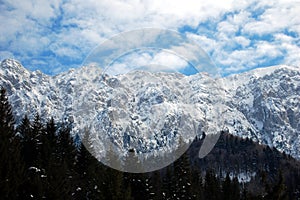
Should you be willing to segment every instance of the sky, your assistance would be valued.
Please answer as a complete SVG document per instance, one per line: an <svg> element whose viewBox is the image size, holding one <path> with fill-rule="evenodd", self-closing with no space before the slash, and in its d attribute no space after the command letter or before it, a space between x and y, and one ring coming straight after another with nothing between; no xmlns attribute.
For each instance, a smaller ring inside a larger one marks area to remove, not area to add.
<svg viewBox="0 0 300 200"><path fill-rule="evenodd" d="M157 28L177 31L192 40L204 50L217 67L221 69L224 75L246 71L256 68L282 64L300 67L300 0L225 0L221 1L195 0L100 0L50 0L0 0L0 60L7 58L13 58L19 60L23 66L30 70L39 70L47 74L54 75L72 68L79 68L91 51L108 39L125 31L147 28ZM137 63L144 63L151 59L155 66L166 65L183 65L181 61L163 52L151 57L143 52L140 56L135 56ZM123 58L122 61L134 63L133 59ZM163 59L171 62L161 62Z"/></svg>

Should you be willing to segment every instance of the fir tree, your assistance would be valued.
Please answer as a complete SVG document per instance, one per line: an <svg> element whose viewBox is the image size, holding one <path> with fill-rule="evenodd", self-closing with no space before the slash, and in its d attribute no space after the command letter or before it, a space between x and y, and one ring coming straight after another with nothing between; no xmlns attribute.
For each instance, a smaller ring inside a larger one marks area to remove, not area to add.
<svg viewBox="0 0 300 200"><path fill-rule="evenodd" d="M188 156L187 152L186 152L177 159L174 163L174 168L173 185L175 186L173 192L175 199L191 199L191 170ZM181 151L185 149L185 145L186 145L181 137L179 139L179 143L178 150Z"/></svg>
<svg viewBox="0 0 300 200"><path fill-rule="evenodd" d="M231 200L240 199L240 185L238 181L237 177L234 177L232 181L230 178L229 173L227 173L225 179L222 184L222 199L227 200L225 199Z"/></svg>
<svg viewBox="0 0 300 200"><path fill-rule="evenodd" d="M163 184L162 189L162 199L172 199L173 197L173 196L172 192L174 187L173 188L172 179L173 181L172 177L173 173L172 175L173 170L172 169L172 165L170 165L166 167L166 172L164 176L163 175L162 186Z"/></svg>
<svg viewBox="0 0 300 200"><path fill-rule="evenodd" d="M143 199L143 198L147 199L148 196L149 198L149 194L147 191L146 178L147 180L146 174L142 173L123 173L124 177L124 185L125 189L128 188L130 188L132 192L131 196L132 196L133 199Z"/></svg>
<svg viewBox="0 0 300 200"><path fill-rule="evenodd" d="M231 180L229 174L230 173L227 173L225 178L223 182L222 183L222 198L225 200L231 200L232 190L231 192L232 188L231 189L232 185Z"/></svg>
<svg viewBox="0 0 300 200"><path fill-rule="evenodd" d="M104 181L105 179L105 186L104 191L107 191L106 195L110 193L111 194L110 199L115 200L119 199L123 199L124 191L127 188L122 187L123 177L123 173L117 170L118 168L119 170L121 166L120 159L116 154L114 151L112 146L110 146L106 154L106 164L110 167L106 167L105 172ZM113 167L117 169L110 168Z"/></svg>
<svg viewBox="0 0 300 200"><path fill-rule="evenodd" d="M78 152L78 156L77 161L76 168L78 175L78 180L76 186L76 196L75 194L76 199L104 199L104 194L106 194L103 189L103 179L104 171L103 167L99 162L99 161L94 158L82 143L81 142Z"/></svg>
<svg viewBox="0 0 300 200"><path fill-rule="evenodd" d="M163 198L163 193L162 195L163 190L162 188L163 186L161 174L161 172L157 170L158 171L153 172L152 176L151 177L150 183L151 187L149 191L149 195L151 199L156 200L164 199Z"/></svg>
<svg viewBox="0 0 300 200"><path fill-rule="evenodd" d="M221 199L220 198L220 194L221 190L220 189L220 185L218 180L215 174L212 170L207 170L209 171L206 171L204 187L204 191L205 197L206 199L215 200Z"/></svg>
<svg viewBox="0 0 300 200"><path fill-rule="evenodd" d="M192 168L191 177L191 191L192 199L204 199L203 185L203 181L202 178L201 173L196 167Z"/></svg>
<svg viewBox="0 0 300 200"><path fill-rule="evenodd" d="M189 162L188 157L186 153L184 153L181 157L174 162L174 174L173 179L174 177L173 183L175 187L174 188L173 194L175 195L176 199L191 199L191 171Z"/></svg>
<svg viewBox="0 0 300 200"><path fill-rule="evenodd" d="M20 156L20 138L15 134L14 125L14 119L12 114L12 110L7 98L5 89L1 88L0 93L0 164L0 199L16 199L21 197L19 192L24 179L24 165Z"/></svg>
<svg viewBox="0 0 300 200"><path fill-rule="evenodd" d="M231 184L231 200L239 200L240 198L240 185L238 181L238 178L236 177L234 177Z"/></svg>
<svg viewBox="0 0 300 200"><path fill-rule="evenodd" d="M58 134L57 138L56 147L50 159L50 166L51 170L47 173L49 185L50 188L47 196L51 199L56 199L60 198L67 199L71 199L75 193L76 189L76 185L77 175L75 170L76 156L76 148L73 140L70 134L70 126L66 124L62 124L58 130Z"/></svg>
<svg viewBox="0 0 300 200"><path fill-rule="evenodd" d="M32 125L30 121L27 116L26 114L25 116L22 120L21 124L19 125L17 129L20 134L22 138L22 152L23 156L26 166L27 170L30 167L34 167L34 163L36 162L38 155L38 146L36 138L32 130Z"/></svg>
<svg viewBox="0 0 300 200"><path fill-rule="evenodd" d="M35 141L37 158L34 163L35 166L41 169L45 170L45 166L46 166L48 161L49 155L48 156L49 147L47 143L48 143L48 139L46 136L46 134L44 126L41 122L41 120L39 114L36 114L31 127L32 131L32 134L31 134L34 138Z"/></svg>
<svg viewBox="0 0 300 200"><path fill-rule="evenodd" d="M42 146L40 156L41 156L40 158L42 161L43 159L42 164L46 169L46 171L51 170L50 166L50 161L51 157L55 154L56 144L58 143L56 143L58 139L57 134L57 126L55 123L53 118L52 118L47 122L46 127L41 138Z"/></svg>
<svg viewBox="0 0 300 200"><path fill-rule="evenodd" d="M276 200L274 199L283 200L288 199L286 187L282 173L282 171L280 170L278 175L278 179L274 186L273 186L265 197L265 199Z"/></svg>
<svg viewBox="0 0 300 200"><path fill-rule="evenodd" d="M17 128L22 136L23 152L24 158L26 165L25 171L26 175L25 182L23 186L24 198L45 198L48 184L47 181L47 174L45 169L42 165L43 161L47 158L42 157L41 152L42 154L42 143L41 139L44 128L40 121L40 117L37 113L32 124L26 116L23 118L21 125Z"/></svg>

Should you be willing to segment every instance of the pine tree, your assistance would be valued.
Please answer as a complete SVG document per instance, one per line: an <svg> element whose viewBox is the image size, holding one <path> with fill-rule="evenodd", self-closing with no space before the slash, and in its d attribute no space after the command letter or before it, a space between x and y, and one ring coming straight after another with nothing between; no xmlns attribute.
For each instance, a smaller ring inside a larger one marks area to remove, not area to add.
<svg viewBox="0 0 300 200"><path fill-rule="evenodd" d="M191 169L189 159L187 153L184 153L184 154L174 162L174 177L173 184L175 185L173 193L175 199L191 199ZM182 138L179 138L179 145L178 149L180 150L184 149L184 145L185 145Z"/></svg>
<svg viewBox="0 0 300 200"><path fill-rule="evenodd" d="M30 167L34 167L34 163L36 162L38 155L38 146L37 141L34 134L32 130L32 125L30 121L27 116L26 114L25 116L22 120L21 124L19 125L17 129L20 134L22 138L22 152L24 160L26 165L26 169L28 169Z"/></svg>
<svg viewBox="0 0 300 200"><path fill-rule="evenodd" d="M243 188L241 196L241 200L248 200L249 199L248 196L248 191L246 187L244 188Z"/></svg>
<svg viewBox="0 0 300 200"><path fill-rule="evenodd" d="M225 178L222 184L222 198L225 200L230 200L231 198L231 180L229 174L230 173L227 173Z"/></svg>
<svg viewBox="0 0 300 200"><path fill-rule="evenodd" d="M123 180L124 188L130 188L132 192L131 194L133 199L139 199L146 198L148 194L146 191L147 186L146 185L146 179L145 174L141 173L134 173L124 172L123 175ZM127 154L124 160L123 166L125 170L136 172L138 172L142 171L142 166L141 162L137 156L135 151L134 149L130 149Z"/></svg>
<svg viewBox="0 0 300 200"><path fill-rule="evenodd" d="M103 189L103 181L104 183L103 177L105 172L103 167L96 158L93 157L83 144L81 142L78 152L76 168L78 176L78 180L76 186L76 192L75 198L78 199L104 199L104 195L106 194Z"/></svg>
<svg viewBox="0 0 300 200"><path fill-rule="evenodd" d="M175 185L174 195L175 193L177 199L191 199L191 195L190 197L191 191L191 172L188 158L186 154L183 154L181 157L174 162L174 178L173 182Z"/></svg>
<svg viewBox="0 0 300 200"><path fill-rule="evenodd" d="M0 93L0 164L0 199L15 199L20 198L20 191L24 178L24 164L20 156L20 138L15 134L14 125L14 120L12 112L11 105L9 104L5 89L1 88Z"/></svg>
<svg viewBox="0 0 300 200"><path fill-rule="evenodd" d="M149 193L150 198L154 200L158 200L163 199L163 193L162 195L163 190L162 188L163 186L162 179L160 171L156 170L158 171L154 171L151 178L150 183L151 189L150 187Z"/></svg>
<svg viewBox="0 0 300 200"><path fill-rule="evenodd" d="M46 158L42 157L42 143L41 139L44 128L40 121L40 117L37 113L32 124L26 116L24 117L21 124L18 128L19 131L22 136L22 149L24 159L26 164L25 173L26 176L24 180L25 181L23 187L24 198L42 198L46 197L46 191L48 186L47 179L46 180L47 174L45 169L42 165Z"/></svg>
<svg viewBox="0 0 300 200"><path fill-rule="evenodd" d="M173 173L172 165L170 165L166 167L166 172L162 179L163 179L162 182L162 199L172 199L173 197L173 193L172 195L173 188L174 188L172 183L173 179L172 178L173 174L172 171Z"/></svg>
<svg viewBox="0 0 300 200"><path fill-rule="evenodd" d="M239 200L240 198L240 185L238 181L238 178L236 177L234 177L231 184L231 199L234 200Z"/></svg>
<svg viewBox="0 0 300 200"><path fill-rule="evenodd" d="M192 199L204 199L203 182L202 178L201 173L198 169L194 168L192 168L191 183L191 189Z"/></svg>
<svg viewBox="0 0 300 200"><path fill-rule="evenodd" d="M42 168L42 166L44 163L40 161L44 161L46 158L41 155L45 153L46 152L42 152L46 150L44 144L47 140L48 139L44 137L45 135L45 130L38 113L36 113L32 125L32 135L34 138L36 146L37 158L35 163L34 163L37 167Z"/></svg>
<svg viewBox="0 0 300 200"><path fill-rule="evenodd" d="M105 170L105 177L104 175L105 186L104 191L107 191L107 194L111 193L110 199L114 200L121 199L122 199L123 193L125 189L122 185L123 179L123 173L117 170L118 168L119 170L121 166L120 159L113 150L113 147L110 146L106 154L105 161L108 166ZM114 169L110 167L114 167L116 169ZM108 198L110 197L106 197L106 199Z"/></svg>
<svg viewBox="0 0 300 200"><path fill-rule="evenodd" d="M239 200L240 198L240 190L239 183L237 177L234 177L232 181L229 175L229 174L230 173L227 173L225 179L222 183L222 199L226 200Z"/></svg>
<svg viewBox="0 0 300 200"><path fill-rule="evenodd" d="M95 153L93 148L93 139L94 139L92 135L90 135L89 130L86 129L83 134L81 138L81 142L78 153L76 167L79 179L78 184L80 190L76 192L76 193L89 199L105 199L105 196L108 195L105 189L107 185L105 177L110 175L105 173L106 167L94 157ZM78 199L82 199L82 197Z"/></svg>
<svg viewBox="0 0 300 200"><path fill-rule="evenodd" d="M207 170L209 171L206 171L204 187L204 191L205 197L206 199L215 200L221 199L220 196L220 191L221 193L220 186L220 185L217 178L216 177L215 173L211 170Z"/></svg>
<svg viewBox="0 0 300 200"><path fill-rule="evenodd" d="M149 194L147 191L146 178L147 180L146 174L142 173L123 173L124 179L124 185L125 189L128 188L130 188L132 192L131 195L133 199L144 199L142 198L148 199L146 198L150 195Z"/></svg>
<svg viewBox="0 0 300 200"><path fill-rule="evenodd" d="M282 171L280 170L278 175L278 179L277 182L268 193L265 197L265 199L278 199L283 200L288 199L287 190L282 173Z"/></svg>
<svg viewBox="0 0 300 200"><path fill-rule="evenodd" d="M56 146L58 138L57 133L57 127L53 118L52 118L47 122L46 127L41 138L42 144L42 146L40 156L41 156L40 159L44 161L42 161L42 166L46 168L46 171L52 170L51 169L49 165L50 165L50 159L55 153Z"/></svg>
<svg viewBox="0 0 300 200"><path fill-rule="evenodd" d="M47 198L49 197L52 191L51 192L52 189L49 183L49 178L52 170L53 170L52 159L55 154L56 147L56 143L58 138L56 134L57 129L53 118L47 122L45 127L42 123L41 123L38 115L36 115L33 123L32 127L34 134L40 134L37 141L38 141L37 147L38 149L38 157L36 163L38 164L36 164L40 170L41 171L37 174L39 175L41 180L37 183L39 187L44 186L41 188L43 191L43 195L46 199ZM40 179L36 177L36 182ZM38 186L34 186L33 186L34 188Z"/></svg>
<svg viewBox="0 0 300 200"><path fill-rule="evenodd" d="M70 126L66 124L62 124L58 129L58 138L56 143L56 147L50 159L50 166L51 170L47 173L49 186L50 187L49 191L47 195L50 199L56 199L60 198L65 199L71 199L72 195L74 195L76 190L76 185L77 175L75 170L76 156L76 148L73 140L70 134Z"/></svg>
<svg viewBox="0 0 300 200"><path fill-rule="evenodd" d="M20 125L17 128L17 132L21 135L22 141L22 143L27 142L25 141L30 139L28 138L32 137L31 134L32 134L31 127L31 123L27 115L25 115L22 120Z"/></svg>

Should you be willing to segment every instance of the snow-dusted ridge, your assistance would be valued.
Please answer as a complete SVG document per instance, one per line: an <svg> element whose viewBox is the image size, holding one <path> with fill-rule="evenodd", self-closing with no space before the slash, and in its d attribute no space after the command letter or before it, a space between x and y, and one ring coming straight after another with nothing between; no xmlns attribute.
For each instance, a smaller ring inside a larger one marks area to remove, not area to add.
<svg viewBox="0 0 300 200"><path fill-rule="evenodd" d="M258 68L254 69L253 70L238 74L234 74L230 75L225 78L227 81L224 82L225 85L223 86L225 87L229 90L235 90L240 86L247 83L252 79L256 79L261 78L265 76L270 75L273 73L275 73L276 70L283 70L300 71L300 67L291 66L285 65L278 65L274 66L271 66L262 68Z"/></svg>
<svg viewBox="0 0 300 200"><path fill-rule="evenodd" d="M207 75L201 74L190 76L185 76L181 74L176 74L141 72L132 73L113 77L101 76L101 69L84 67L79 69L74 69L55 76L48 76L38 71L31 72L25 69L21 64L14 60L8 59L1 62L0 75L0 85L6 88L18 123L25 114L32 118L38 112L41 116L54 117L59 121L64 120L74 122L73 132L80 131L87 127L101 128L109 133L109 137L116 139L117 145L127 146L125 138L133 135L122 135L123 140L118 140L121 136L114 135L114 131L109 127L110 123L103 117L112 113L117 116L116 127L124 127L128 119L145 127L161 117L147 109L147 103L159 106L171 115L180 115L181 111L178 107L186 111L191 107L197 109L196 114L184 113L180 116L190 120L185 121L186 125L193 122L206 123L217 130L226 129L232 134L250 138L255 141L272 146L291 155L300 160L300 68L283 65L257 69L251 71L222 78L222 83L214 94L206 84L211 81ZM222 127L213 127L219 125L220 119L210 120L205 119L207 110L214 109L214 104L222 102L223 108ZM138 140L130 139L141 146L141 150L147 151L144 147L156 149L160 144L157 137L146 138L140 144ZM151 77L151 81L156 80L158 84L147 85L146 79ZM162 142L171 141L175 136L170 134ZM164 125L165 130L172 128L172 124L168 126ZM120 107L125 106L122 111L113 109ZM125 98L127 102L122 102Z"/></svg>

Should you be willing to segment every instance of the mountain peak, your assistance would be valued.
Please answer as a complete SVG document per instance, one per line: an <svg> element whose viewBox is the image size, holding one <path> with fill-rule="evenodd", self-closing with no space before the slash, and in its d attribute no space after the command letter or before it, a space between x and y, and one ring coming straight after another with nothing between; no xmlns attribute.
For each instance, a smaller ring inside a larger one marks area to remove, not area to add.
<svg viewBox="0 0 300 200"><path fill-rule="evenodd" d="M26 113L31 118L38 112L45 119L53 116L56 120L73 122L74 135L88 127L96 130L100 129L107 133L102 137L110 137L115 139L120 147L132 148L129 143L139 145L138 151L156 149L163 145L169 145L176 135L167 134L162 137L153 135L149 138L135 135L121 135L114 131L118 129L130 130L136 134L141 130L148 130L151 124L154 131L163 128L162 132L173 131L172 127L182 123L175 120L184 119L185 126L192 127L192 122L203 123L217 130L224 128L232 134L249 138L274 147L300 159L300 124L299 120L300 116L300 68L283 65L257 69L251 71L222 78L222 85L215 85L219 91L228 91L227 97L218 94L214 89L210 88L208 84L213 82L209 76L202 74L187 76L171 73L134 72L116 76L105 75L100 68L95 67L91 68L85 67L77 69L54 76L47 76L38 71L32 72L28 71L18 62L12 59L7 59L1 62L0 79L0 84L7 89L10 101L15 111L16 122L19 122ZM220 125L218 117L210 116L208 112L215 109L215 102L222 102L224 124ZM115 129L111 128L113 124L117 125ZM160 125L155 123L162 120ZM197 114L192 114L197 110Z"/></svg>
<svg viewBox="0 0 300 200"><path fill-rule="evenodd" d="M22 73L28 73L28 70L23 67L19 61L12 59L4 59L1 63L1 70L6 70L6 69L12 72L21 74Z"/></svg>
<svg viewBox="0 0 300 200"><path fill-rule="evenodd" d="M251 74L257 77L261 77L272 74L272 73L276 73L278 71L283 71L281 70L288 71L296 71L300 72L300 68L295 66L281 65L274 65L276 66L272 66L261 68L257 68L248 72L245 73L247 74Z"/></svg>

